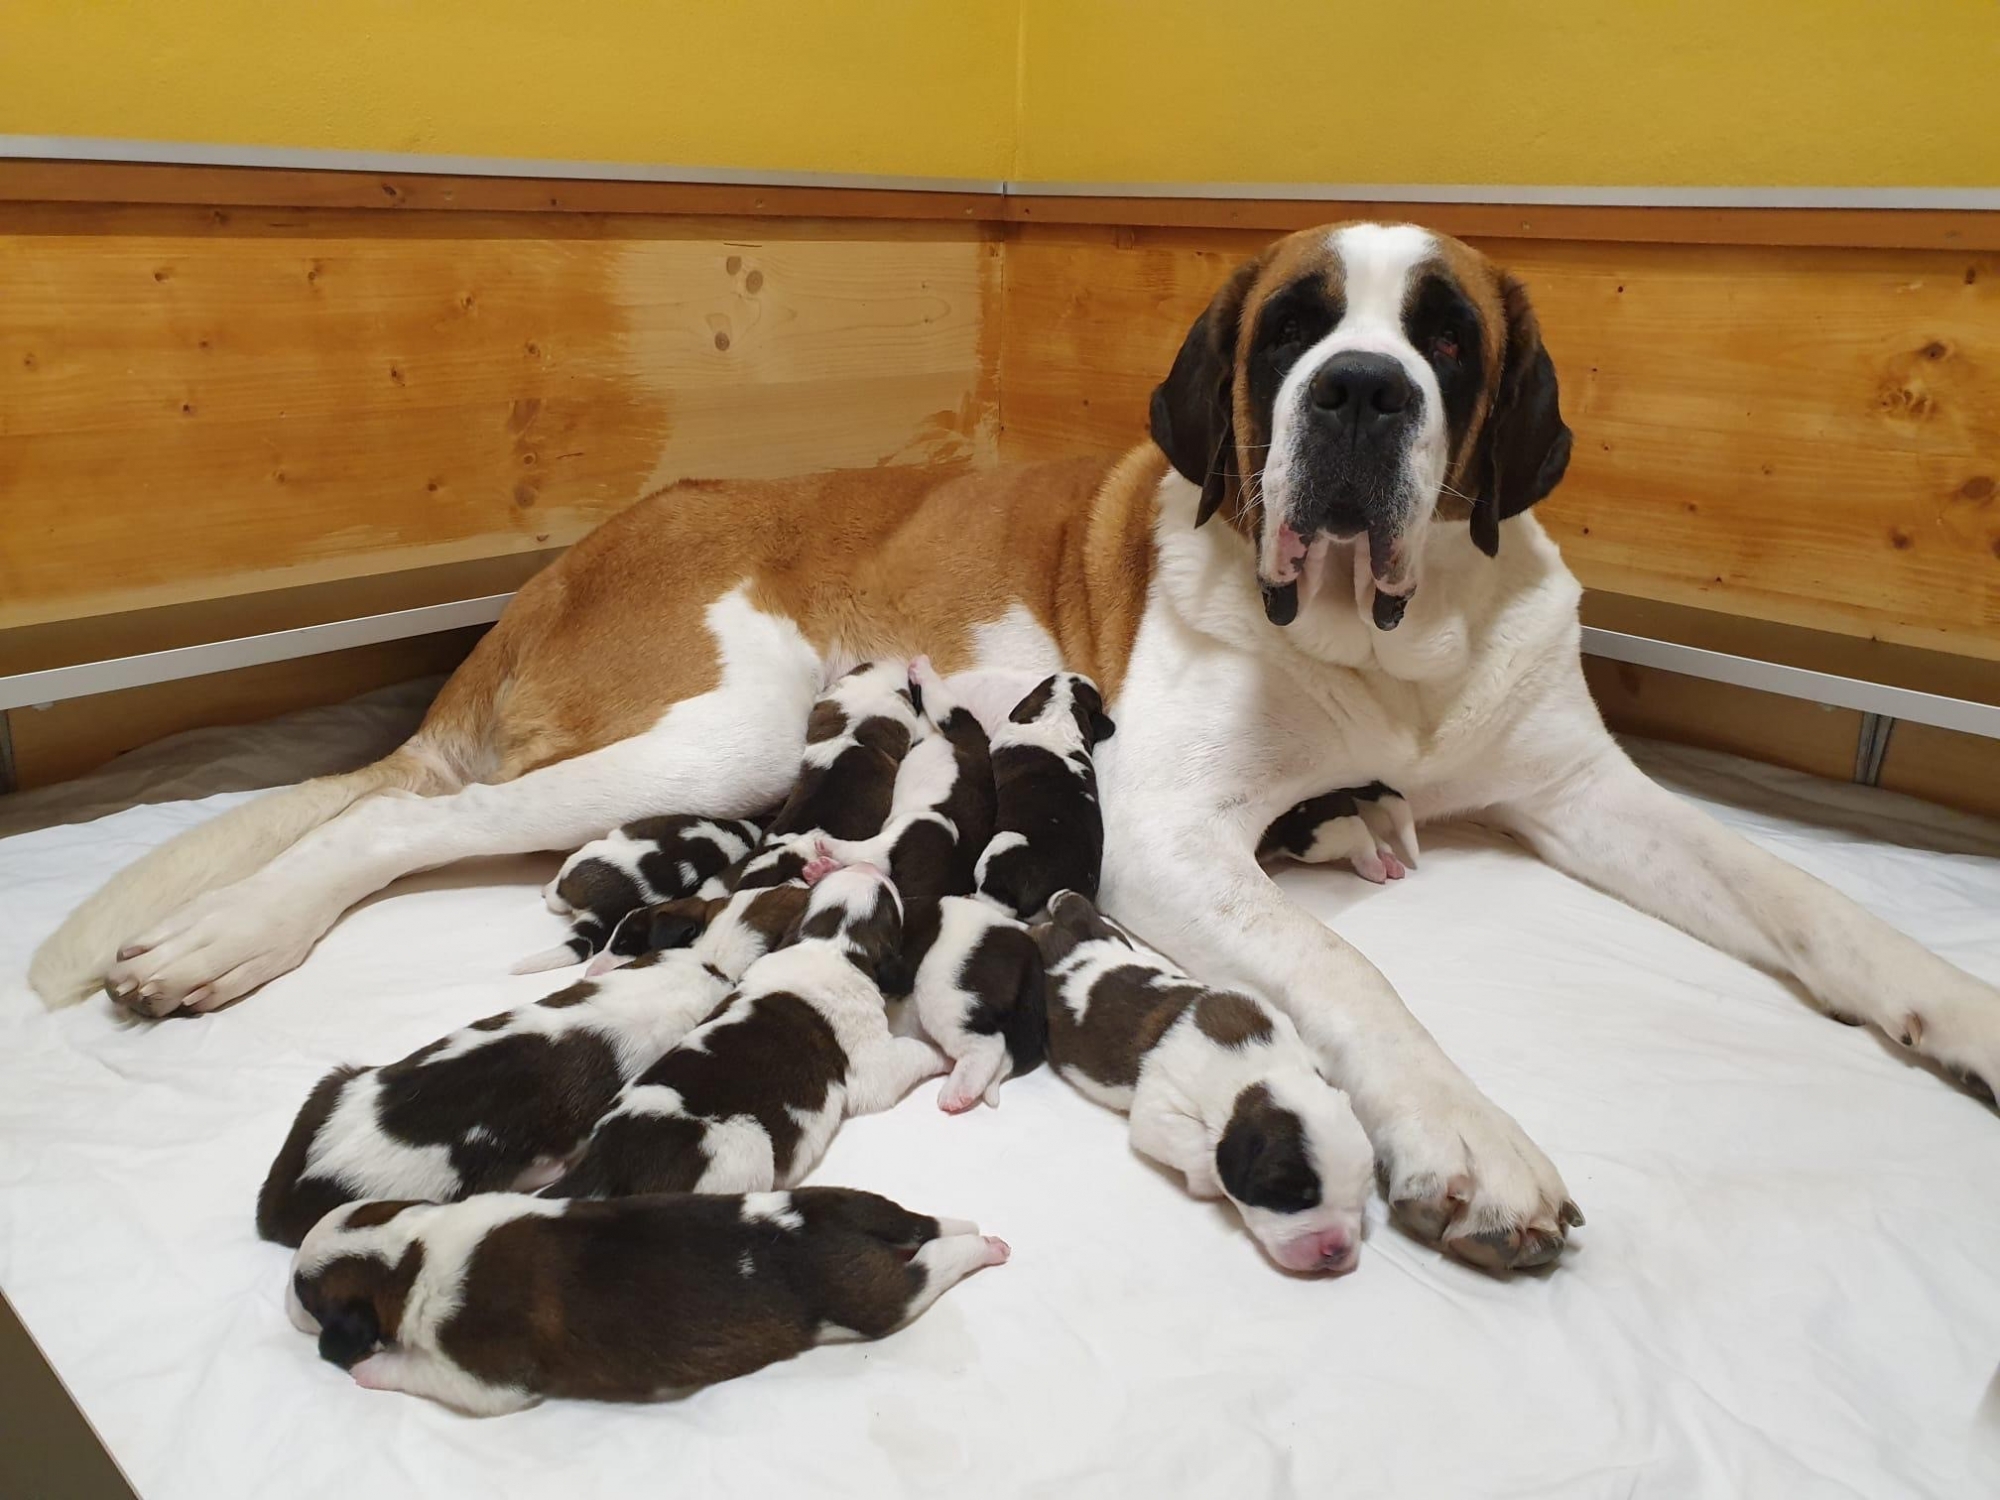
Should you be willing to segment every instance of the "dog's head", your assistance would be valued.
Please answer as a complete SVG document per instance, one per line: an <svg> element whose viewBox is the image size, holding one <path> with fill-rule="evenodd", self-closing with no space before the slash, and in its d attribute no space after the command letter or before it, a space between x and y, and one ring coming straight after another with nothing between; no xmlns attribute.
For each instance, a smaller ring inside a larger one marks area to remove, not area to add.
<svg viewBox="0 0 2000 1500"><path fill-rule="evenodd" d="M421 1204L399 1201L361 1201L332 1210L306 1236L294 1256L286 1306L290 1319L300 1331L318 1336L321 1357L347 1370L382 1344L396 1340L405 1306L422 1263L424 1247L400 1216Z"/></svg>
<svg viewBox="0 0 2000 1500"><path fill-rule="evenodd" d="M1344 586L1350 568L1357 601L1381 630L1395 629L1420 577L1423 540L1433 516L1469 521L1472 539L1489 557L1499 550L1499 523L1546 497L1564 475L1572 441L1559 411L1557 379L1523 286L1455 239L1409 225L1350 224L1293 233L1238 270L1190 330L1151 407L1151 435L1180 474L1202 488L1197 525L1221 509L1254 545L1267 615L1284 626L1318 593Z"/></svg>
<svg viewBox="0 0 2000 1500"><path fill-rule="evenodd" d="M902 957L903 913L899 892L884 871L870 864L852 864L824 873L808 872L813 883L803 911L791 935L793 942L834 941L846 958L889 994L907 993L911 981Z"/></svg>
<svg viewBox="0 0 2000 1500"><path fill-rule="evenodd" d="M1354 1268L1360 1252L1364 1209L1370 1186L1374 1156L1346 1095L1304 1068L1275 1071L1240 1091L1214 1154L1218 1178L1249 1229L1276 1264L1291 1271L1338 1274Z"/></svg>

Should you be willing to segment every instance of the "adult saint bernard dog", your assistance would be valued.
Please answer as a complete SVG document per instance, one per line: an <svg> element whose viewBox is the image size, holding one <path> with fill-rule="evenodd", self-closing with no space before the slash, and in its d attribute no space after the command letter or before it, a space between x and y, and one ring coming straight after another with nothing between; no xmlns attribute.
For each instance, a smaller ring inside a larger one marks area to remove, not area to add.
<svg viewBox="0 0 2000 1500"><path fill-rule="evenodd" d="M1440 1050L1369 961L1284 896L1258 866L1255 846L1273 818L1308 796L1379 780L1403 792L1420 819L1471 818L1510 831L1552 864L1751 962L1794 977L1830 1016L1869 1023L1985 1096L2000 1082L2000 994L1650 783L1604 730L1579 672L1578 586L1528 510L1560 481L1571 444L1525 288L1463 244L1416 227L1352 224L1291 234L1235 272L1193 326L1152 404L1150 440L1123 456L946 476L916 468L762 482L685 482L643 499L530 582L444 689L414 738L377 764L264 796L179 837L112 879L41 948L31 977L51 1004L76 1000L99 981L134 1012L209 1011L299 965L343 910L402 875L473 856L573 848L643 814L753 815L781 800L799 761L808 709L829 678L868 658L928 653L945 673L980 667L1088 673L1119 727L1099 760L1106 828L1102 905L1213 984L1243 986L1284 1006L1369 1133L1393 1213L1412 1232L1489 1269L1535 1266L1557 1257L1576 1214L1556 1167Z"/></svg>

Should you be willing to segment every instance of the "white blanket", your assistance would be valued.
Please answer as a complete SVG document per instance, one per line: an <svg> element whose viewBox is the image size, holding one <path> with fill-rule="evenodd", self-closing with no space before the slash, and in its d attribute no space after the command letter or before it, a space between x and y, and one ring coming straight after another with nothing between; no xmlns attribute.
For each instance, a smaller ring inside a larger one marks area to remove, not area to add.
<svg viewBox="0 0 2000 1500"><path fill-rule="evenodd" d="M285 1321L286 1252L253 1236L256 1187L308 1086L334 1061L386 1061L462 1022L552 990L566 975L508 978L506 965L558 931L535 895L551 861L505 860L408 880L344 919L301 969L224 1014L142 1028L118 1023L103 1000L50 1017L21 978L32 946L112 868L237 796L152 805L0 840L0 1284L143 1496L658 1495L1094 1495L1967 1496L1996 1492L1994 1364L2000 1355L2000 1120L1872 1037L1816 1017L1789 989L1474 832L1430 829L1421 870L1385 889L1332 870L1295 870L1282 882L1377 961L1452 1055L1550 1152L1590 1219L1554 1272L1501 1282L1447 1261L1375 1220L1358 1273L1333 1282L1276 1273L1225 1210L1196 1202L1127 1149L1123 1123L1043 1072L1005 1086L1002 1108L947 1119L925 1088L893 1112L846 1125L814 1181L871 1187L922 1211L970 1217L1012 1241L1015 1259L956 1288L912 1328L878 1344L834 1346L676 1403L636 1408L560 1403L484 1423L352 1384ZM2000 981L2000 830L1898 799L1691 752L1647 750L1648 764L1753 838L1807 867L1963 966ZM313 730L319 757L345 721L336 715ZM285 779L281 749L269 749L263 779ZM355 748L383 723L356 716Z"/></svg>

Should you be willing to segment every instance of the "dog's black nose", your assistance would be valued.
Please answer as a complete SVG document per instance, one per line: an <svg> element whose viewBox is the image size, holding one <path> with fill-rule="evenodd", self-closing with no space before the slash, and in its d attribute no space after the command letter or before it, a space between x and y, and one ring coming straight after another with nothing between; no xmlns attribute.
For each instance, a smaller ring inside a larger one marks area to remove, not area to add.
<svg viewBox="0 0 2000 1500"><path fill-rule="evenodd" d="M1319 411L1364 429L1392 423L1410 408L1416 392L1399 361L1389 356L1358 351L1334 355L1315 372L1309 386L1310 400Z"/></svg>

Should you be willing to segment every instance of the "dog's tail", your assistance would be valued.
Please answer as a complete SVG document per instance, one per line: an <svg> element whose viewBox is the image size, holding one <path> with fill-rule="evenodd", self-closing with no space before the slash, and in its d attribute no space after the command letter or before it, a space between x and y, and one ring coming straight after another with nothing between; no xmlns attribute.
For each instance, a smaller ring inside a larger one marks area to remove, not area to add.
<svg viewBox="0 0 2000 1500"><path fill-rule="evenodd" d="M425 753L414 740L383 759L356 771L324 777L270 792L181 833L117 873L79 907L38 949L30 965L29 981L50 1009L76 1004L101 983L121 944L133 940L191 898L248 876L309 833L370 794L393 789L430 793L455 789L457 783L434 755Z"/></svg>

